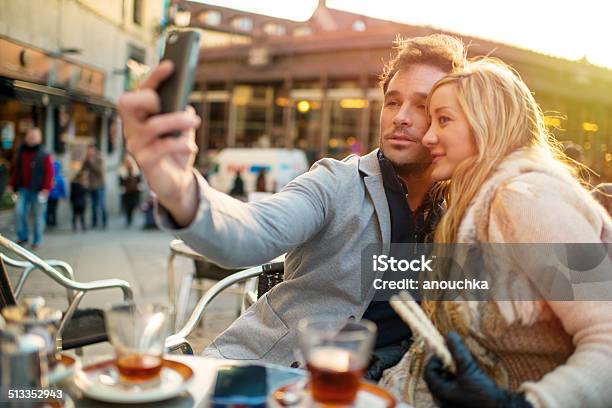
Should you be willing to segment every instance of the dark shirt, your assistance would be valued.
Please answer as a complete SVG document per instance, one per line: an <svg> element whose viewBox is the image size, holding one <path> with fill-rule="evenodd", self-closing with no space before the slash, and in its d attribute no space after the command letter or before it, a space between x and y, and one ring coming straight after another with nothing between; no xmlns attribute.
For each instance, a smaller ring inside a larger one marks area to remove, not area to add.
<svg viewBox="0 0 612 408"><path fill-rule="evenodd" d="M431 194L427 194L421 205L414 212L410 209L407 199L408 194L406 186L398 176L391 162L385 158L381 151L378 151L378 158L383 180L383 184L389 208L391 224L391 243L419 243L432 241L434 229L443 211L442 203L433 201ZM412 335L410 329L393 310L388 302L372 301L364 313L363 318L373 321L378 326L378 333L375 348L379 348L398 343L405 339L409 339Z"/></svg>
<svg viewBox="0 0 612 408"><path fill-rule="evenodd" d="M83 209L86 207L87 195L88 190L84 185L76 181L72 181L70 188L70 199L73 209Z"/></svg>

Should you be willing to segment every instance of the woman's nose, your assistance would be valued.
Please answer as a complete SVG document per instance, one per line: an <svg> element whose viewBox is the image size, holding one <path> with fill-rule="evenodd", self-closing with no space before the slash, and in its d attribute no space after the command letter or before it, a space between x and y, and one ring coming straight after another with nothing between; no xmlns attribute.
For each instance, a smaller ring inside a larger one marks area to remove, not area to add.
<svg viewBox="0 0 612 408"><path fill-rule="evenodd" d="M428 129L423 137L422 142L422 144L428 148L430 148L437 144L438 140L435 134L435 130L433 124L428 128Z"/></svg>

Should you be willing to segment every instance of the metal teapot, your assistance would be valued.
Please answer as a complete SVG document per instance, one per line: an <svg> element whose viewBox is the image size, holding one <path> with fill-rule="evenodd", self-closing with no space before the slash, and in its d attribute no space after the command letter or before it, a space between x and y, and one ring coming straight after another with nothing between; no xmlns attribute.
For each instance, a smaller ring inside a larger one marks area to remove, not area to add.
<svg viewBox="0 0 612 408"><path fill-rule="evenodd" d="M63 313L59 310L50 308L45 306L45 300L41 297L32 297L26 298L19 305L6 307L2 310L2 314L6 322L6 331L14 333L31 334L39 336L44 341L46 353L50 368L53 368L59 359L59 353L61 346L57 338L57 333Z"/></svg>
<svg viewBox="0 0 612 408"><path fill-rule="evenodd" d="M39 335L24 333L16 326L3 328L0 334L0 385L3 395L6 395L6 389L11 388L43 388L48 387L48 367L46 343Z"/></svg>

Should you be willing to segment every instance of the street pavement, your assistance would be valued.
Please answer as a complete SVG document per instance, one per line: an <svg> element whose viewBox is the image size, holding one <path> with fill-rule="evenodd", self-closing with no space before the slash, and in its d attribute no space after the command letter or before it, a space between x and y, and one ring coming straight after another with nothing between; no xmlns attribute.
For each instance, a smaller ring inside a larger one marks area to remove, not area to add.
<svg viewBox="0 0 612 408"><path fill-rule="evenodd" d="M67 262L74 268L76 280L83 282L111 278L120 278L130 283L137 300L152 301L168 301L167 260L169 253L169 242L173 239L172 235L156 230L142 230L143 221L139 214L130 228L125 228L123 219L118 217L110 219L107 229L98 229L74 233L67 223L56 228L45 231L42 245L34 252L43 259L59 259ZM212 303L204 321L189 339L197 354L236 318L240 299L234 294L222 294ZM22 296L35 295L43 296L49 305L65 310L67 304L65 290L40 272L35 271L27 282ZM102 308L107 304L122 300L122 294L119 288L89 292L83 299L82 306ZM192 260L177 257L174 264L177 277L175 287L179 286L182 275L193 270ZM86 358L101 354L107 354L113 351L107 343L102 345L90 346L84 349ZM0 231L7 238L15 240L14 226L4 227ZM11 269L9 271L11 281L15 284L18 278L18 271ZM191 304L195 306L196 292L191 291Z"/></svg>

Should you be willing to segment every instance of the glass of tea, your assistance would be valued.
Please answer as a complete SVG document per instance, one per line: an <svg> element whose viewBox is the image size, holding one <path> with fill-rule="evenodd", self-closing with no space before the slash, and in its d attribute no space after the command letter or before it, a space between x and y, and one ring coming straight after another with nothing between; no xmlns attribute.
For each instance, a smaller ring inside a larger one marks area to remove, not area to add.
<svg viewBox="0 0 612 408"><path fill-rule="evenodd" d="M304 319L299 322L298 333L300 347L305 359L310 376L310 389L312 397L315 403L323 405L352 405L358 392L361 379L369 361L376 335L376 326L373 322L365 320L357 321L318 317Z"/></svg>
<svg viewBox="0 0 612 408"><path fill-rule="evenodd" d="M116 356L116 365L120 381L125 384L146 386L159 384L165 340L170 333L171 328L170 307L164 304L125 302L110 306L105 311L105 324L110 341L114 348Z"/></svg>

